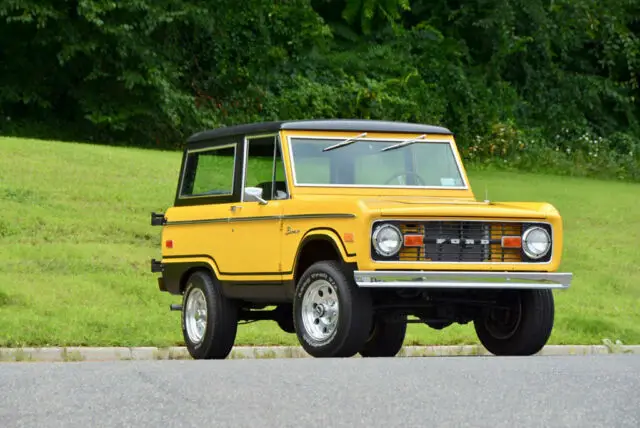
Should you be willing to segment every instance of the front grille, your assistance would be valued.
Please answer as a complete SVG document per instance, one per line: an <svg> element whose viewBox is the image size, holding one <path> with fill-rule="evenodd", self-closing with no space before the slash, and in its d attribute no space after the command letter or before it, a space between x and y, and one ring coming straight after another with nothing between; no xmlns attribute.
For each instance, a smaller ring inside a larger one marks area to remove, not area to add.
<svg viewBox="0 0 640 428"><path fill-rule="evenodd" d="M502 236L521 236L523 232L530 224L510 222L472 221L427 221L411 222L391 221L386 223L391 223L399 227L403 234L422 234L424 243L423 247L403 247L397 255L390 257L384 257L377 254L372 247L372 253L374 260L387 261L436 262L469 262L473 263L494 262L512 263L517 262L529 261L520 248L502 248L501 242ZM549 261L550 254L544 259L535 261L540 262ZM549 225L543 225L550 232Z"/></svg>

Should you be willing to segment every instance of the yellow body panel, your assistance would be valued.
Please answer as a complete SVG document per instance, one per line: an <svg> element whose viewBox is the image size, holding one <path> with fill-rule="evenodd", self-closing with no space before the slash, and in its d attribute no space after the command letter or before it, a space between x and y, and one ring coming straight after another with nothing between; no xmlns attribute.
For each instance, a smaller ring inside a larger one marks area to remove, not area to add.
<svg viewBox="0 0 640 428"><path fill-rule="evenodd" d="M275 274L281 272L280 260L281 244L281 225L282 203L278 201L270 201L269 205L260 205L256 202L248 202L231 204L240 208L231 213L230 222L227 226L230 230L230 235L226 247L228 259L226 257L223 272L252 274L261 273Z"/></svg>
<svg viewBox="0 0 640 428"><path fill-rule="evenodd" d="M202 206L176 207L170 208L167 212L167 217L178 224L163 227L162 238L162 258L191 256L189 257L209 256L215 259L216 264L221 266L222 272L232 257L226 249L226 243L231 239L231 232L226 222L221 220L229 216L229 206L221 205L200 205ZM172 241L172 249L167 246L167 241ZM199 222L203 220L215 220L219 221Z"/></svg>
<svg viewBox="0 0 640 428"><path fill-rule="evenodd" d="M206 261L221 280L257 281L291 280L294 275L296 258L302 242L306 237L322 235L333 241L344 261L356 263L359 270L450 270L501 271L556 271L560 265L563 243L562 219L556 209L547 203L489 203L477 201L469 185L464 189L427 189L294 186L294 179L289 160L288 138L294 136L338 136L342 138L355 137L360 132L341 132L281 131L280 136L290 199L272 200L265 205L254 202L242 202L170 208L165 215L169 223L163 227L162 246L163 262ZM372 222L382 218L416 220L491 220L509 222L533 221L550 223L553 229L553 257L549 263L448 263L407 261L391 262L373 262L371 252ZM402 140L420 136L416 134L383 134L369 133L368 137L395 138ZM428 136L427 141L453 141L453 137L446 135ZM464 181L468 184L466 172L454 143L454 154L460 165ZM173 248L166 248L167 240L173 241Z"/></svg>

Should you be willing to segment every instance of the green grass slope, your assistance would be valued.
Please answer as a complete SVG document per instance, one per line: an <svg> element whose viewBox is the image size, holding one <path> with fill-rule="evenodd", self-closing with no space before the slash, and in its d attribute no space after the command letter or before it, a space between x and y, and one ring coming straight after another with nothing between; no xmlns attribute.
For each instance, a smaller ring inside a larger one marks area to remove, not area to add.
<svg viewBox="0 0 640 428"><path fill-rule="evenodd" d="M92 345L163 346L182 344L178 313L168 311L168 305L180 300L158 291L154 273L149 273L149 259L159 255L159 229L149 226L149 212L164 210L172 202L180 160L179 153L5 138L0 138L0 346ZM575 272L575 282L570 290L556 293L556 325L550 343L600 343L603 338L619 339L626 343L640 343L640 267L636 262L640 239L640 185L528 174L470 171L471 180L477 194L483 196L486 184L493 200L549 201L559 208L565 220L566 245L562 270ZM442 331L434 331L423 325L411 325L406 344L446 344L477 343L472 326L454 326ZM236 344L296 344L295 336L281 332L272 321L240 326Z"/></svg>

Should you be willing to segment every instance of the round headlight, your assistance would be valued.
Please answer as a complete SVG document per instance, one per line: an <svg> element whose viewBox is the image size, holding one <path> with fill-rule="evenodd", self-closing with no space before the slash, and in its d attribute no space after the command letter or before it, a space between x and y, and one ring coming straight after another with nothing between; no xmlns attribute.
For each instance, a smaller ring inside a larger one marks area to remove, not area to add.
<svg viewBox="0 0 640 428"><path fill-rule="evenodd" d="M389 257L398 253L402 245L403 239L401 232L397 227L390 224L384 224L375 229L372 236L372 240L375 250L381 255Z"/></svg>
<svg viewBox="0 0 640 428"><path fill-rule="evenodd" d="M532 227L527 229L523 235L523 250L528 257L534 259L539 259L545 256L549 251L551 247L551 241L549 233L544 229L540 227Z"/></svg>

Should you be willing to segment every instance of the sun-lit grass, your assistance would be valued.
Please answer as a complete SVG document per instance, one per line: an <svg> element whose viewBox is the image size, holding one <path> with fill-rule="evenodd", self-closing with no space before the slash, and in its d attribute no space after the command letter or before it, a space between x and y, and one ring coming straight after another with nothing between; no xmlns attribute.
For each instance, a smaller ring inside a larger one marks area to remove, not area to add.
<svg viewBox="0 0 640 428"><path fill-rule="evenodd" d="M180 300L157 290L156 275L149 271L149 259L159 256L159 229L149 225L149 212L163 210L172 203L181 158L179 153L4 138L0 138L0 313L0 346L42 345L116 345L133 346L182 344L178 313L168 311L169 304ZM471 180L478 197L484 198L486 184L492 200L549 201L559 208L565 220L566 245L562 270L574 272L575 280L571 290L556 293L556 324L551 343L600 343L603 338L619 339L626 343L640 343L640 268L636 261L640 230L640 185L527 174L470 171ZM444 344L477 343L471 326L454 326L438 332L421 325L412 325L406 344ZM240 327L236 344L296 344L295 336L281 332L274 322L260 322Z"/></svg>

